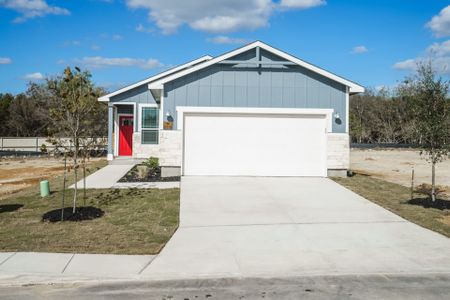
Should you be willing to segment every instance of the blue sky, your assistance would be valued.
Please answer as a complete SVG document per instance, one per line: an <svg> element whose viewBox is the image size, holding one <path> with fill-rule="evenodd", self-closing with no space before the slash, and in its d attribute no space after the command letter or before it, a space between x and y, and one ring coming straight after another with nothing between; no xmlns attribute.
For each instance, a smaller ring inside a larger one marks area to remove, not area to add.
<svg viewBox="0 0 450 300"><path fill-rule="evenodd" d="M432 58L439 72L447 78L450 73L450 6L448 1L434 0L345 0L199 0L193 1L177 0L0 0L0 93L17 93L25 91L28 80L40 81L43 77L61 72L65 66L79 66L90 70L96 83L112 90L145 78L171 67L206 54L215 56L255 40L260 40L321 67L369 87L393 86L413 70L417 61Z"/></svg>

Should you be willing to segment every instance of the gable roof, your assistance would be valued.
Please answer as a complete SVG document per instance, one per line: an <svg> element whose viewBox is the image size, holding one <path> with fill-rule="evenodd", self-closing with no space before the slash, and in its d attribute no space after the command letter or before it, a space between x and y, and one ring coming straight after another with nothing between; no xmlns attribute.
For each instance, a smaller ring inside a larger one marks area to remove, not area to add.
<svg viewBox="0 0 450 300"><path fill-rule="evenodd" d="M260 41L256 41L247 45L209 60L185 70L173 74L149 83L149 89L162 89L164 84L202 69L225 60L232 57L257 47L259 47L288 61L305 68L330 79L349 87L349 93L354 94L364 92L366 88L356 83L351 81L325 70L280 50L272 47Z"/></svg>
<svg viewBox="0 0 450 300"><path fill-rule="evenodd" d="M198 64L204 63L204 62L212 59L214 57L206 55L199 58L178 66L170 69L161 73L159 73L153 76L138 82L122 88L113 92L103 96L98 99L100 101L109 101L111 97L112 97L127 91L140 86L165 77L187 69Z"/></svg>
<svg viewBox="0 0 450 300"><path fill-rule="evenodd" d="M118 90L109 94L103 96L98 99L100 101L109 101L111 97L122 93L147 83L150 90L159 90L163 89L164 84L202 69L228 59L237 55L258 47L278 56L285 59L287 61L321 75L346 86L349 88L349 93L352 94L361 93L365 91L364 87L354 82L339 76L316 66L289 54L259 41L256 41L249 44L214 58L208 55L201 57L197 59L155 75L146 79Z"/></svg>

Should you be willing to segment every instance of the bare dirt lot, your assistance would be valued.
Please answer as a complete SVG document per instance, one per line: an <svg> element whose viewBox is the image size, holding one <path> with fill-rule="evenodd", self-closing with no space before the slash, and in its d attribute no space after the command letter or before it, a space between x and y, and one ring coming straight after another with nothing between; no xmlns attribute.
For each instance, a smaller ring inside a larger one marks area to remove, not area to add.
<svg viewBox="0 0 450 300"><path fill-rule="evenodd" d="M42 180L51 178L52 177L63 173L64 167L62 159L48 158L11 158L9 159L0 159L0 200L3 199L9 195L20 191L31 186L36 185Z"/></svg>
<svg viewBox="0 0 450 300"><path fill-rule="evenodd" d="M409 187L411 184L411 172L414 167L415 174L415 186L419 185L423 183L431 184L431 165L423 158L419 155L419 151L415 150L397 149L351 149L351 169L358 173L365 174ZM450 194L450 160L447 160L437 165L436 170L436 183L446 190L446 194Z"/></svg>
<svg viewBox="0 0 450 300"><path fill-rule="evenodd" d="M411 183L411 171L413 167L415 171L415 184L418 185L422 183L431 183L431 166L425 159L421 158L417 150L393 149L351 149L351 169L359 173L365 174L409 187ZM33 185L37 185L39 181L63 173L63 161L52 158L16 158L12 159L0 159L0 199L2 199L7 195L11 194ZM450 160L446 160L437 166L437 184L445 187L448 195L450 192Z"/></svg>

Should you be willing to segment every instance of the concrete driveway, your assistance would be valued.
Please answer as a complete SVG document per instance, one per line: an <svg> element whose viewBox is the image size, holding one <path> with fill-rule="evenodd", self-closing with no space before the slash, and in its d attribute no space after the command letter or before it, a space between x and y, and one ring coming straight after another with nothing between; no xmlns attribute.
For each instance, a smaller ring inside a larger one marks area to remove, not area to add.
<svg viewBox="0 0 450 300"><path fill-rule="evenodd" d="M181 220L180 227L164 249L142 274L146 276L161 279L236 277L283 277L309 275L371 274L405 274L450 273L450 239L411 223L370 202L330 180L325 178L190 177L184 177L181 184Z"/></svg>

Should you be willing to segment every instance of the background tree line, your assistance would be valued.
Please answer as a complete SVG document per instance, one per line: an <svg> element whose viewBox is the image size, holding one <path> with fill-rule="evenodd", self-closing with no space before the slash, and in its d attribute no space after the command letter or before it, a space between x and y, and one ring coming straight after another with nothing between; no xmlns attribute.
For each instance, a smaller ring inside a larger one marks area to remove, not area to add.
<svg viewBox="0 0 450 300"><path fill-rule="evenodd" d="M51 85L52 85L55 79L49 78L44 83L37 83L29 82L26 92L15 95L8 93L4 94L0 93L0 136L7 137L46 137L54 135L54 129L52 116L50 112L52 108L60 106L60 101ZM95 108L89 117L95 121L90 124L96 133L100 137L107 135L107 106L97 101L92 101L91 105L95 106ZM85 85L91 85L96 94L101 95L105 94L104 89L96 86L90 81L90 74L86 74L89 81Z"/></svg>
<svg viewBox="0 0 450 300"><path fill-rule="evenodd" d="M414 116L412 97L409 97L410 88L406 81L392 91L384 89L377 91L370 89L361 94L350 97L350 135L352 143L420 144L420 136ZM52 107L58 104L54 92L49 85L50 80L40 83L29 83L27 90L23 93L13 95L8 93L0 95L0 136L22 137L41 136L46 137L52 135L51 116L49 112ZM96 132L101 136L107 136L107 107L97 102L92 104L99 106L93 115ZM90 82L97 94L102 95L106 91Z"/></svg>
<svg viewBox="0 0 450 300"><path fill-rule="evenodd" d="M414 97L410 96L413 92L407 80L402 83L393 91L383 89L376 91L372 89L368 89L364 94L355 95L350 97L350 137L352 143L384 144L382 143L417 145L421 145L421 136L415 115ZM450 131L448 135L450 138Z"/></svg>

